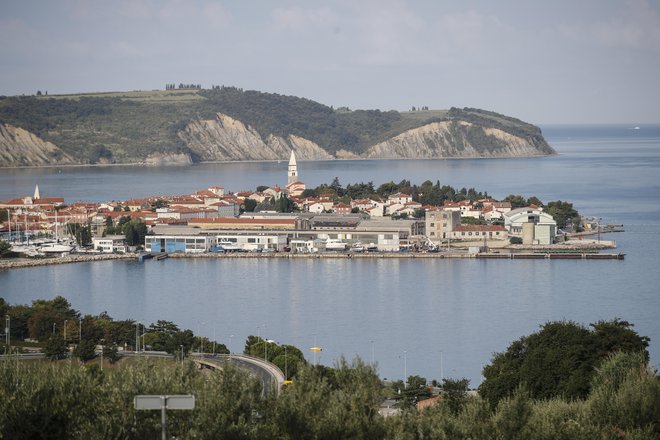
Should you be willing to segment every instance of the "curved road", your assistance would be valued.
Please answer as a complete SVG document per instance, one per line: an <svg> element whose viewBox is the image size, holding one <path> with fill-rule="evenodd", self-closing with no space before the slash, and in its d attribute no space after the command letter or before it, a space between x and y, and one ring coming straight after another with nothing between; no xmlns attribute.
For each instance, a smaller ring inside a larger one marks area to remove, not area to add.
<svg viewBox="0 0 660 440"><path fill-rule="evenodd" d="M190 359L199 365L203 367L215 369L221 368L228 362L258 378L263 383L263 395L267 394L271 391L275 391L278 395L281 390L285 380L284 373L275 365L262 359L247 355L238 354L226 355L202 355L195 353L190 355ZM139 352L141 353L128 352L124 352L119 355L129 357L140 356L151 357L172 358L172 355L164 352L151 351ZM44 353L25 353L16 355L0 355L0 360L5 359L36 359L45 357Z"/></svg>
<svg viewBox="0 0 660 440"><path fill-rule="evenodd" d="M279 394L285 381L284 373L275 365L262 359L247 355L234 354L230 355L201 356L196 354L191 356L196 363L208 368L222 368L225 363L229 362L239 368L247 371L258 378L263 383L263 393L266 394L273 390Z"/></svg>

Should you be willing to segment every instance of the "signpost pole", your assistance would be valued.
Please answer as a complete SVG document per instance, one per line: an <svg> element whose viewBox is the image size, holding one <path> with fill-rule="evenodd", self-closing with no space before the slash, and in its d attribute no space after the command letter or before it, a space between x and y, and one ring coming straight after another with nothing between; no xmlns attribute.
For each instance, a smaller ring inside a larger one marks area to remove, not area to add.
<svg viewBox="0 0 660 440"><path fill-rule="evenodd" d="M162 436L162 440L166 440L167 439L166 428L166 402L167 396L161 396L162 403L161 410L161 416Z"/></svg>

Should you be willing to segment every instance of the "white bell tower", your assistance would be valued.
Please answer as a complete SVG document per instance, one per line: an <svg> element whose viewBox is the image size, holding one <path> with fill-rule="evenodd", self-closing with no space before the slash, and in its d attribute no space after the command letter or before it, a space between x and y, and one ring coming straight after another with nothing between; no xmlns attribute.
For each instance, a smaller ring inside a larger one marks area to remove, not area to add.
<svg viewBox="0 0 660 440"><path fill-rule="evenodd" d="M298 181L297 163L296 160L294 151L292 149L288 167L288 176L287 185L289 185L297 181Z"/></svg>

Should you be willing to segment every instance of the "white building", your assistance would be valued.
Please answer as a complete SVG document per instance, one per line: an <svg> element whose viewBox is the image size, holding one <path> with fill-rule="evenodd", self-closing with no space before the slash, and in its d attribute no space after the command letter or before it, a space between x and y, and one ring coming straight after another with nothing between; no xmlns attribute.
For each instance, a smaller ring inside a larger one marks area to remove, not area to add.
<svg viewBox="0 0 660 440"><path fill-rule="evenodd" d="M548 245L553 243L556 235L556 222L551 215L542 211L536 207L523 207L511 211L504 214L504 225L511 235L521 237L524 244L537 244Z"/></svg>
<svg viewBox="0 0 660 440"><path fill-rule="evenodd" d="M125 253L127 249L126 247L125 238L123 235L111 235L103 237L94 237L92 240L94 250L104 253Z"/></svg>

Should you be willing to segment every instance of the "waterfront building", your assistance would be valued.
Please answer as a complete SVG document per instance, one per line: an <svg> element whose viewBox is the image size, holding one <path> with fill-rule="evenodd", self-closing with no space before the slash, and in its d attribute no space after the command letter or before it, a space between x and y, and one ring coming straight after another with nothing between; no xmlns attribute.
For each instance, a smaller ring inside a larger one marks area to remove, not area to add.
<svg viewBox="0 0 660 440"><path fill-rule="evenodd" d="M461 222L461 216L460 209L455 209L443 209L427 211L425 215L425 232L427 237L436 244L438 244L445 240L452 238L452 232Z"/></svg>
<svg viewBox="0 0 660 440"><path fill-rule="evenodd" d="M263 230L278 229L295 229L296 224L296 220L285 218L281 219L277 218L231 218L219 217L217 218L200 218L190 219L188 223L189 226L197 227L203 229L241 229L250 230L259 229Z"/></svg>
<svg viewBox="0 0 660 440"><path fill-rule="evenodd" d="M511 235L522 238L524 244L535 244L548 245L554 243L556 234L556 222L550 214L542 211L539 207L533 206L528 206L512 210L504 214L504 226Z"/></svg>
<svg viewBox="0 0 660 440"><path fill-rule="evenodd" d="M506 240L508 237L508 231L504 226L498 225L459 225L454 228L450 235L451 239L472 240L485 239L492 240Z"/></svg>
<svg viewBox="0 0 660 440"><path fill-rule="evenodd" d="M124 235L109 235L104 237L95 237L92 239L93 249L99 252L106 253L124 253L127 249Z"/></svg>

